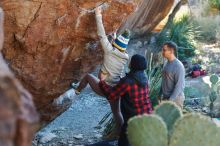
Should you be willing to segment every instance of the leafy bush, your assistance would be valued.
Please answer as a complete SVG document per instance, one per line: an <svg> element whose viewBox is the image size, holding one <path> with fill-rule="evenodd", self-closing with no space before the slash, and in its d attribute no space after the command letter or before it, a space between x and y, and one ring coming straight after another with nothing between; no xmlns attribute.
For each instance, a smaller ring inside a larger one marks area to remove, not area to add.
<svg viewBox="0 0 220 146"><path fill-rule="evenodd" d="M212 7L217 9L220 10L220 0L209 0L209 2L211 6Z"/></svg>
<svg viewBox="0 0 220 146"><path fill-rule="evenodd" d="M200 37L197 37L198 40L204 42L215 43L219 38L220 40L219 36L220 32L220 15L216 15L216 16L197 17L193 17L194 25L198 25L200 26L199 30L200 28Z"/></svg>
<svg viewBox="0 0 220 146"><path fill-rule="evenodd" d="M220 4L220 0L194 0L194 6L190 6L191 10L192 19L194 23L194 25L199 26L200 26L201 36L202 37L196 38L200 41L207 43L215 43L219 38L218 39L220 32L220 10L219 12Z"/></svg>
<svg viewBox="0 0 220 146"><path fill-rule="evenodd" d="M195 54L195 38L200 36L200 33L198 25L197 26L191 21L191 17L188 16L190 15L184 15L183 17L177 20L174 19L174 22L171 23L168 28L159 35L156 42L161 49L163 43L167 41L172 41L176 43L179 47L178 52L177 54L180 60L183 60L187 58L193 57Z"/></svg>
<svg viewBox="0 0 220 146"><path fill-rule="evenodd" d="M148 68L146 71L146 76L147 74L149 85L149 97L153 106L154 106L158 105L158 100L157 98L159 97L161 85L162 79L161 73L162 71L162 66L164 66L160 63L162 63L161 59L162 61L162 56L157 56L159 60L155 60L153 59L156 54L152 53L150 53L150 56L147 56Z"/></svg>

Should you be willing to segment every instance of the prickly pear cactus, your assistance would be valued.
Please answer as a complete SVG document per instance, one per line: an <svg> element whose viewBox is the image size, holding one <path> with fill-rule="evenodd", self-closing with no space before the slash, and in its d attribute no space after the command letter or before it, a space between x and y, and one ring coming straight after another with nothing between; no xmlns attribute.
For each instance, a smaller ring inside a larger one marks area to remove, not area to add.
<svg viewBox="0 0 220 146"><path fill-rule="evenodd" d="M217 75L214 74L210 76L210 81L212 84L216 84L219 80L219 79Z"/></svg>
<svg viewBox="0 0 220 146"><path fill-rule="evenodd" d="M210 117L214 118L215 116L214 107L214 103L217 98L218 98L219 94L220 87L219 78L217 75L214 74L210 76L210 82L212 83L211 86L211 90L209 94L210 103L209 108L210 106L210 114L209 112Z"/></svg>
<svg viewBox="0 0 220 146"><path fill-rule="evenodd" d="M190 115L186 115L182 118L177 121L174 126L174 130L172 134L171 139L169 143L169 146L220 146L220 128L218 128L216 124L208 118L204 116L197 114L188 114Z"/></svg>
<svg viewBox="0 0 220 146"><path fill-rule="evenodd" d="M210 97L210 101L213 102L217 99L218 96L216 92L215 91L211 91L209 97Z"/></svg>
<svg viewBox="0 0 220 146"><path fill-rule="evenodd" d="M162 104L155 108L154 114L159 115L163 120L166 124L168 129L168 134L170 138L170 134L171 136L173 126L176 121L177 120L181 117L183 116L182 111L174 102L166 101L167 102L163 102Z"/></svg>
<svg viewBox="0 0 220 146"><path fill-rule="evenodd" d="M127 129L129 142L131 145L132 146L167 146L168 144L168 132L165 124L161 118L159 116L155 115L146 115L142 116L137 116L133 118L128 121L128 127Z"/></svg>

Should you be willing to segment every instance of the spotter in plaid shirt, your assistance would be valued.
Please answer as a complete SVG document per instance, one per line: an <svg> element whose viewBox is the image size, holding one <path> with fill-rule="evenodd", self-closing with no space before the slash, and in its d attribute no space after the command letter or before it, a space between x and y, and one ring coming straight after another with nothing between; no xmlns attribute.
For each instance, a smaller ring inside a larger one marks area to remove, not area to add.
<svg viewBox="0 0 220 146"><path fill-rule="evenodd" d="M121 99L120 109L124 119L124 123L121 129L120 136L118 142L118 146L130 146L127 136L127 123L130 118L137 115L144 114L148 114L152 113L152 109L149 97L148 96L148 81L144 71L147 67L147 62L144 56L142 56L137 54L132 56L129 66L130 68L130 72L123 78L120 81L116 86L112 87L108 85L103 81L99 81L99 86L100 88L106 96L108 100L115 100L119 98Z"/></svg>
<svg viewBox="0 0 220 146"><path fill-rule="evenodd" d="M131 72L124 77L120 81L116 86L112 87L109 86L103 81L100 82L100 86L105 93L106 93L108 100L116 100L116 99L121 97L121 108L123 116L126 122L130 117L131 117L142 114L150 114L152 111L150 100L148 96L148 82L146 77L144 73L144 71L139 71L135 72Z"/></svg>

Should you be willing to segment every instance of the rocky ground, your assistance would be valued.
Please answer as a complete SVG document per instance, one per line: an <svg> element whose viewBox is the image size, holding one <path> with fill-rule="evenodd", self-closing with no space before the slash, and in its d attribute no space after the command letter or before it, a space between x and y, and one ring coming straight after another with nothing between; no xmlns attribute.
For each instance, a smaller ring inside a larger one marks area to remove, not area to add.
<svg viewBox="0 0 220 146"><path fill-rule="evenodd" d="M91 89L90 87L87 87L77 98L76 100L68 110L51 123L46 127L37 133L34 141L32 146L80 146L94 143L101 140L102 134L101 136L102 129L99 129L95 126L98 126L98 123L103 117L110 109L107 101L102 97L97 96Z"/></svg>

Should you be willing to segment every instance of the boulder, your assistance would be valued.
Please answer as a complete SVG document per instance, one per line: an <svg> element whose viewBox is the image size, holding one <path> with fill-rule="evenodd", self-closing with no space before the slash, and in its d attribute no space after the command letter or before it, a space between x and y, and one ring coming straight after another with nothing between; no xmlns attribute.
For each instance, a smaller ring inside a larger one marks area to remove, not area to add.
<svg viewBox="0 0 220 146"><path fill-rule="evenodd" d="M33 135L37 127L38 115L33 102L32 97L28 91L22 86L8 67L0 52L0 130L0 146L27 146L31 145ZM3 40L3 29L2 25L3 21L3 12L0 7L0 50L1 52Z"/></svg>
<svg viewBox="0 0 220 146"><path fill-rule="evenodd" d="M151 31L167 14L173 4L173 0L156 0L152 1L146 0L46 0L29 0L31 1L23 0L12 1L6 0L1 0L0 4L3 8L5 12L5 42L3 52L4 57L16 76L22 83L33 95L33 100L40 115L42 123L48 123L67 109L70 105L71 101L65 102L62 106L53 104L53 100L66 91L70 83L74 81L78 81L87 73L93 70L101 62L103 55L96 32L96 27L94 13L94 8L103 4L105 5L103 12L103 20L107 35L114 32L121 26L119 32L125 28L129 28L135 31Z"/></svg>

